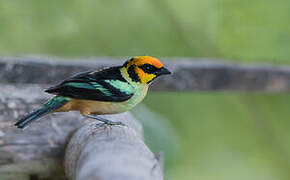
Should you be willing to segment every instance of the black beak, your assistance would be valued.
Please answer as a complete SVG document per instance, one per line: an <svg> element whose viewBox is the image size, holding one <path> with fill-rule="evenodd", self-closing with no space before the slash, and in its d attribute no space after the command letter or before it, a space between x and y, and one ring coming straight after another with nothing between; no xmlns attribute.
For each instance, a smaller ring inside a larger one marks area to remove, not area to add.
<svg viewBox="0 0 290 180"><path fill-rule="evenodd" d="M171 72L167 69L163 67L154 73L156 74L154 75L161 76L159 75L164 75L171 74Z"/></svg>

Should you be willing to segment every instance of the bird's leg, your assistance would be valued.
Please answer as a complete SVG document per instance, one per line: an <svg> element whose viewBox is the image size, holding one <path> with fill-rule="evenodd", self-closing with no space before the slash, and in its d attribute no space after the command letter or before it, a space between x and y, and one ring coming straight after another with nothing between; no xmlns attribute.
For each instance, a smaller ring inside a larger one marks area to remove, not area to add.
<svg viewBox="0 0 290 180"><path fill-rule="evenodd" d="M90 118L95 119L102 122L106 125L121 125L125 126L125 124L119 121L115 122L111 121L96 115L86 115L86 117Z"/></svg>

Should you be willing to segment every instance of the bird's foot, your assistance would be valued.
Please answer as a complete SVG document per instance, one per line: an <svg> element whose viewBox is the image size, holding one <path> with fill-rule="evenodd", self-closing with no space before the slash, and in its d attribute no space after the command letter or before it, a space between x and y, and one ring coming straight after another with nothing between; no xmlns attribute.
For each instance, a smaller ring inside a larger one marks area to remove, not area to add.
<svg viewBox="0 0 290 180"><path fill-rule="evenodd" d="M98 120L99 121L103 122L104 123L97 125L100 126L106 126L104 125L108 126L112 126L117 125L126 126L125 124L120 121L115 122L113 121L108 120L104 118L94 115L87 115L86 117Z"/></svg>
<svg viewBox="0 0 290 180"><path fill-rule="evenodd" d="M115 122L111 121L108 120L108 122L103 124L111 126L118 125L125 126L125 124L120 121Z"/></svg>

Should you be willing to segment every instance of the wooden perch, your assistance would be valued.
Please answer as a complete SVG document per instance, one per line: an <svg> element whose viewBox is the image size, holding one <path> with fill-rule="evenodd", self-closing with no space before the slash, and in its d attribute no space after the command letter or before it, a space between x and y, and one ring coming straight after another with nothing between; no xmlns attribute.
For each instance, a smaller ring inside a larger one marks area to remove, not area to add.
<svg viewBox="0 0 290 180"><path fill-rule="evenodd" d="M1 84L0 95L0 180L41 180L45 179L54 180L62 180L66 179L64 174L63 161L65 154L65 146L68 140L70 142L66 154L66 167L67 175L72 179L89 180L89 178L80 178L93 172L98 174L99 180L106 180L112 177L120 177L116 179L135 177L143 175L151 180L157 179L161 177L161 169L153 155L143 142L142 137L142 129L128 112L118 115L113 115L110 119L123 121L129 127L112 127L111 129L95 128L94 122L85 125L87 120L81 116L77 112L63 113L57 113L53 115L49 115L31 124L31 126L24 130L17 129L13 125L18 118L30 112L38 107L47 100L48 96L42 92L42 88L38 85L7 85ZM73 132L84 125L84 127L77 131L71 140L70 139Z"/></svg>
<svg viewBox="0 0 290 180"><path fill-rule="evenodd" d="M64 180L64 169L62 164L62 160L64 155L64 149L67 139L74 130L82 125L85 120L79 114L74 112L70 113L59 113L54 115L50 115L35 122L31 126L24 130L17 129L14 125L15 121L24 115L39 107L41 103L44 103L48 97L42 92L42 88L37 85L5 85L1 84L0 93L0 177L1 180L30 180L37 179Z"/></svg>
<svg viewBox="0 0 290 180"><path fill-rule="evenodd" d="M69 143L66 150L65 163L65 169L67 176L70 180L148 180L162 180L162 172L160 163L153 153L148 148L143 141L142 128L127 112L122 116L107 116L106 118L117 121L121 121L128 126L99 127L99 122L95 121L82 127L74 134Z"/></svg>
<svg viewBox="0 0 290 180"><path fill-rule="evenodd" d="M152 90L183 91L220 91L224 90L239 91L262 91L273 92L290 91L290 66L279 66L256 64L237 64L225 61L210 59L187 59L177 58L166 61L166 64L173 73L172 75L159 78L157 83L153 84ZM121 59L103 58L85 59L73 60L75 59L63 60L59 60L51 58L37 57L31 57L15 58L11 57L7 58L2 57L0 60L0 83L27 83L50 84L54 84L64 79L77 72L84 71L106 67L114 65L121 65L126 57ZM169 58L160 58L163 60L167 59Z"/></svg>

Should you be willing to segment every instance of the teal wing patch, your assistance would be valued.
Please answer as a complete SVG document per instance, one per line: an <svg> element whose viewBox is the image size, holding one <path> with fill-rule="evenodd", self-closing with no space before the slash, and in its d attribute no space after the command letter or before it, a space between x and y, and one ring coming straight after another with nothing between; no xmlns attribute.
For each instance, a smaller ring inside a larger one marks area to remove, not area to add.
<svg viewBox="0 0 290 180"><path fill-rule="evenodd" d="M72 87L85 89L92 90L98 90L107 95L107 96L111 96L112 94L109 90L105 88L100 84L96 82L70 82L63 85Z"/></svg>
<svg viewBox="0 0 290 180"><path fill-rule="evenodd" d="M107 83L113 87L120 90L122 92L128 94L133 94L135 92L135 88L130 84L126 82L124 82L117 80L105 80L106 84Z"/></svg>
<svg viewBox="0 0 290 180"><path fill-rule="evenodd" d="M131 98L134 94L135 88L124 79L122 77L119 71L119 69L115 68L105 69L104 72L88 72L76 75L64 81L58 85L53 87L46 90L46 92L53 94L60 95L60 96L74 98L78 99L95 100L99 101L120 102L125 101Z"/></svg>

